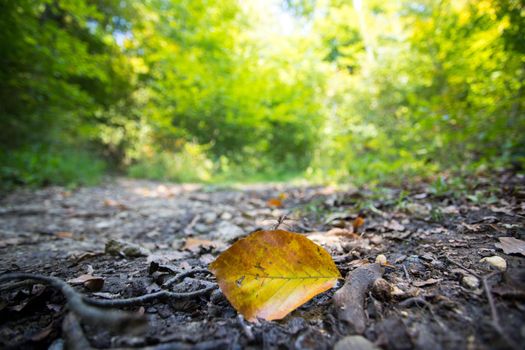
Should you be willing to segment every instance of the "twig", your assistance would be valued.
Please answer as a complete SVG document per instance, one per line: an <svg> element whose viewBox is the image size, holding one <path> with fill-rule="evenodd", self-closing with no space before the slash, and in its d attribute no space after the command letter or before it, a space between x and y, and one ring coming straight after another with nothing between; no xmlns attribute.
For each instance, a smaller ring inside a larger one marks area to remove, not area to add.
<svg viewBox="0 0 525 350"><path fill-rule="evenodd" d="M163 290L158 292L153 293L140 296L123 299L112 299L108 300L96 299L92 299L85 296L83 300L87 303L97 306L103 307L126 306L132 306L139 305L143 303L158 299L181 299L190 298L202 295L207 293L217 288L217 284L205 281L200 281L209 285L204 288L196 291L190 292L172 292Z"/></svg>
<svg viewBox="0 0 525 350"><path fill-rule="evenodd" d="M273 229L273 230L277 230L281 224L283 224L287 217L287 214L286 214L279 216L279 217L276 224Z"/></svg>
<svg viewBox="0 0 525 350"><path fill-rule="evenodd" d="M498 315L493 296L491 291L490 286L488 283L488 279L494 275L496 274L494 273L488 275L481 278L483 286L487 296L488 301L490 306L493 323L497 330L502 333L502 329L499 322L499 315Z"/></svg>
<svg viewBox="0 0 525 350"><path fill-rule="evenodd" d="M399 303L398 305L402 307L409 308L414 305L419 307L423 306L427 308L433 318L440 327L444 330L447 328L443 325L443 324L437 317L434 312L430 303L425 300L424 297L411 297Z"/></svg>
<svg viewBox="0 0 525 350"><path fill-rule="evenodd" d="M22 280L24 281L19 281L4 285L0 286L0 292L2 292L14 289L26 287L31 287L36 284L38 283L38 281L32 280Z"/></svg>
<svg viewBox="0 0 525 350"><path fill-rule="evenodd" d="M189 271L180 273L176 276L169 279L165 282L163 283L162 287L167 288L177 282L182 281L185 277L192 276L198 273L204 273L211 274L211 272L207 269L194 269Z"/></svg>
<svg viewBox="0 0 525 350"><path fill-rule="evenodd" d="M412 284L412 280L406 267L405 264L402 264L403 268L406 278L410 284L411 282Z"/></svg>
<svg viewBox="0 0 525 350"><path fill-rule="evenodd" d="M417 296L419 297L412 297L404 300L398 303L398 306L405 308L409 308L415 305L416 306L425 306L430 309L429 303L422 297Z"/></svg>
<svg viewBox="0 0 525 350"><path fill-rule="evenodd" d="M340 263L344 262L353 256L352 252L341 255L337 256L336 256L332 258L335 263Z"/></svg>
<svg viewBox="0 0 525 350"><path fill-rule="evenodd" d="M82 295L78 293L68 284L57 277L47 276L25 273L9 273L0 276L0 283L5 281L16 280L35 280L51 286L60 290L66 299L69 309L84 322L94 325L100 325L108 327L113 330L120 331L128 330L129 331L136 331L146 325L146 319L143 315L117 310L102 310L93 306L88 305L84 300Z"/></svg>
<svg viewBox="0 0 525 350"><path fill-rule="evenodd" d="M249 327L244 320L244 318L243 316L239 314L237 317L237 320L241 327L245 335L249 341L253 341L255 338L250 325Z"/></svg>
<svg viewBox="0 0 525 350"><path fill-rule="evenodd" d="M464 270L468 272L474 276L480 279L482 279L482 278L479 274L457 262L451 259L450 257L446 256L445 257L446 259L453 264Z"/></svg>
<svg viewBox="0 0 525 350"><path fill-rule="evenodd" d="M339 320L349 325L358 333L363 333L366 328L366 321L367 319L364 306L365 301L368 291L376 280L382 277L383 273L383 269L380 264L374 263L361 266L347 274L344 285L334 294L333 299L337 316Z"/></svg>
<svg viewBox="0 0 525 350"><path fill-rule="evenodd" d="M200 218L200 215L198 214L196 215L195 215L189 224L185 227L183 231L186 233L189 233L190 231L196 224Z"/></svg>
<svg viewBox="0 0 525 350"><path fill-rule="evenodd" d="M71 350L88 350L93 349L90 344L85 335L79 322L74 313L70 312L66 316L63 321L62 328L64 335L66 349Z"/></svg>

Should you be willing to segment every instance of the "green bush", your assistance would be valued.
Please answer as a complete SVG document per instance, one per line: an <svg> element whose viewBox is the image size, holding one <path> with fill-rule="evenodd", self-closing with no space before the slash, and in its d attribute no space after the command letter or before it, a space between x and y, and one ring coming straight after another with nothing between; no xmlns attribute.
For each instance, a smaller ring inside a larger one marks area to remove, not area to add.
<svg viewBox="0 0 525 350"><path fill-rule="evenodd" d="M33 145L33 146L18 150L12 151L2 151L0 154L0 187L8 189L16 185L37 186L56 184L73 186L78 185L92 185L97 183L101 178L105 170L105 166L104 162L94 157L85 151L71 148L57 149L39 145Z"/></svg>
<svg viewBox="0 0 525 350"><path fill-rule="evenodd" d="M213 164L206 156L204 146L189 143L184 145L180 151L176 152L163 151L144 156L129 167L128 172L129 176L137 178L145 178L157 180L165 180L177 182L200 182L209 180L212 174Z"/></svg>

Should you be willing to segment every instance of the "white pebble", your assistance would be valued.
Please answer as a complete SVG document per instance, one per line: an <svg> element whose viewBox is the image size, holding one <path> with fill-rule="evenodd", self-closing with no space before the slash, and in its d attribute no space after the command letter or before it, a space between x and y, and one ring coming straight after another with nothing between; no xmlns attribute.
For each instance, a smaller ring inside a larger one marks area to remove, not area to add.
<svg viewBox="0 0 525 350"><path fill-rule="evenodd" d="M385 265L387 263L387 259L385 255L381 254L376 257L375 262L381 265Z"/></svg>
<svg viewBox="0 0 525 350"><path fill-rule="evenodd" d="M502 258L498 256L492 256L490 257L486 257L480 260L480 262L485 263L487 263L501 271L506 271L507 267L507 265L506 261Z"/></svg>
<svg viewBox="0 0 525 350"><path fill-rule="evenodd" d="M470 289L477 289L479 286L479 282L478 278L475 277L470 275L467 275L463 277L461 281L464 286Z"/></svg>

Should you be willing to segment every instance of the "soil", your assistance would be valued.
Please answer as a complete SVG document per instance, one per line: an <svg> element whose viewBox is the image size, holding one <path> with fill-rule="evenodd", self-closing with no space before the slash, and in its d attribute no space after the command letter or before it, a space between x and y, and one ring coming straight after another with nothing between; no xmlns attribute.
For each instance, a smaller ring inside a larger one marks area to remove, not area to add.
<svg viewBox="0 0 525 350"><path fill-rule="evenodd" d="M514 349L525 343L525 258L518 245L513 253L497 247L501 236L525 241L525 177L510 173L502 173L488 178L464 179L464 190L419 184L371 191L366 188L280 185L270 184L228 187L181 185L115 178L101 186L72 189L53 187L35 190L20 189L5 195L0 201L0 275L9 272L23 272L57 277L72 284L77 292L98 299L117 299L141 296L161 290L163 282L179 273L197 268L203 269L234 241L256 230L271 229L281 220L280 228L306 234L329 251L343 276L368 263L382 262L387 289L368 291L365 297L366 326L361 335L382 349ZM317 296L281 320L246 322L230 305L219 290L183 298L151 300L122 308L147 315L148 325L144 332L134 335L83 324L84 336L94 348L215 349L319 349L344 348L342 339L359 331L339 319L332 298L345 281L340 281L333 289ZM68 311L64 297L57 289L34 282L0 288L0 349L61 349L70 335L63 331L62 323ZM204 271L175 285L176 292L189 292L201 289L201 283L215 282L214 277ZM508 266L502 272L481 259L494 256L502 257ZM100 277L96 283L76 283L70 281L85 274Z"/></svg>

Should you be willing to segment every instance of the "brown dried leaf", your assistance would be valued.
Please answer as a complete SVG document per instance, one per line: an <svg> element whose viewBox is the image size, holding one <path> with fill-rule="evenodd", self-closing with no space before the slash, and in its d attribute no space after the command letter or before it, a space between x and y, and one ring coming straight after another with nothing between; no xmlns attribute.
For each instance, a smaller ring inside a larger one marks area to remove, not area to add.
<svg viewBox="0 0 525 350"><path fill-rule="evenodd" d="M423 287L436 284L442 280L438 279L431 278L424 281L414 281L412 284L417 287Z"/></svg>
<svg viewBox="0 0 525 350"><path fill-rule="evenodd" d="M500 243L495 244L496 248L502 249L503 250L505 254L520 254L525 257L525 241L521 240L511 237L500 237L499 239Z"/></svg>
<svg viewBox="0 0 525 350"><path fill-rule="evenodd" d="M78 285L81 284L85 286L88 290L96 292L100 291L103 287L104 283L104 279L100 277L96 277L92 275L88 274L84 274L84 275L79 276L76 278L68 280L67 282L74 285Z"/></svg>
<svg viewBox="0 0 525 350"><path fill-rule="evenodd" d="M193 252L197 252L202 248L207 249L216 248L220 248L223 246L220 242L203 239L193 238L187 238L182 248L184 250L189 250Z"/></svg>
<svg viewBox="0 0 525 350"><path fill-rule="evenodd" d="M283 204L281 200L277 198L272 198L267 201L267 205L270 207L274 207L277 208L282 207Z"/></svg>
<svg viewBox="0 0 525 350"><path fill-rule="evenodd" d="M352 226L353 228L353 232L358 232L359 228L363 226L365 222L364 218L360 216L357 217L357 218L353 220Z"/></svg>
<svg viewBox="0 0 525 350"><path fill-rule="evenodd" d="M61 238L73 238L73 233L68 231L60 231L55 233L56 237Z"/></svg>

